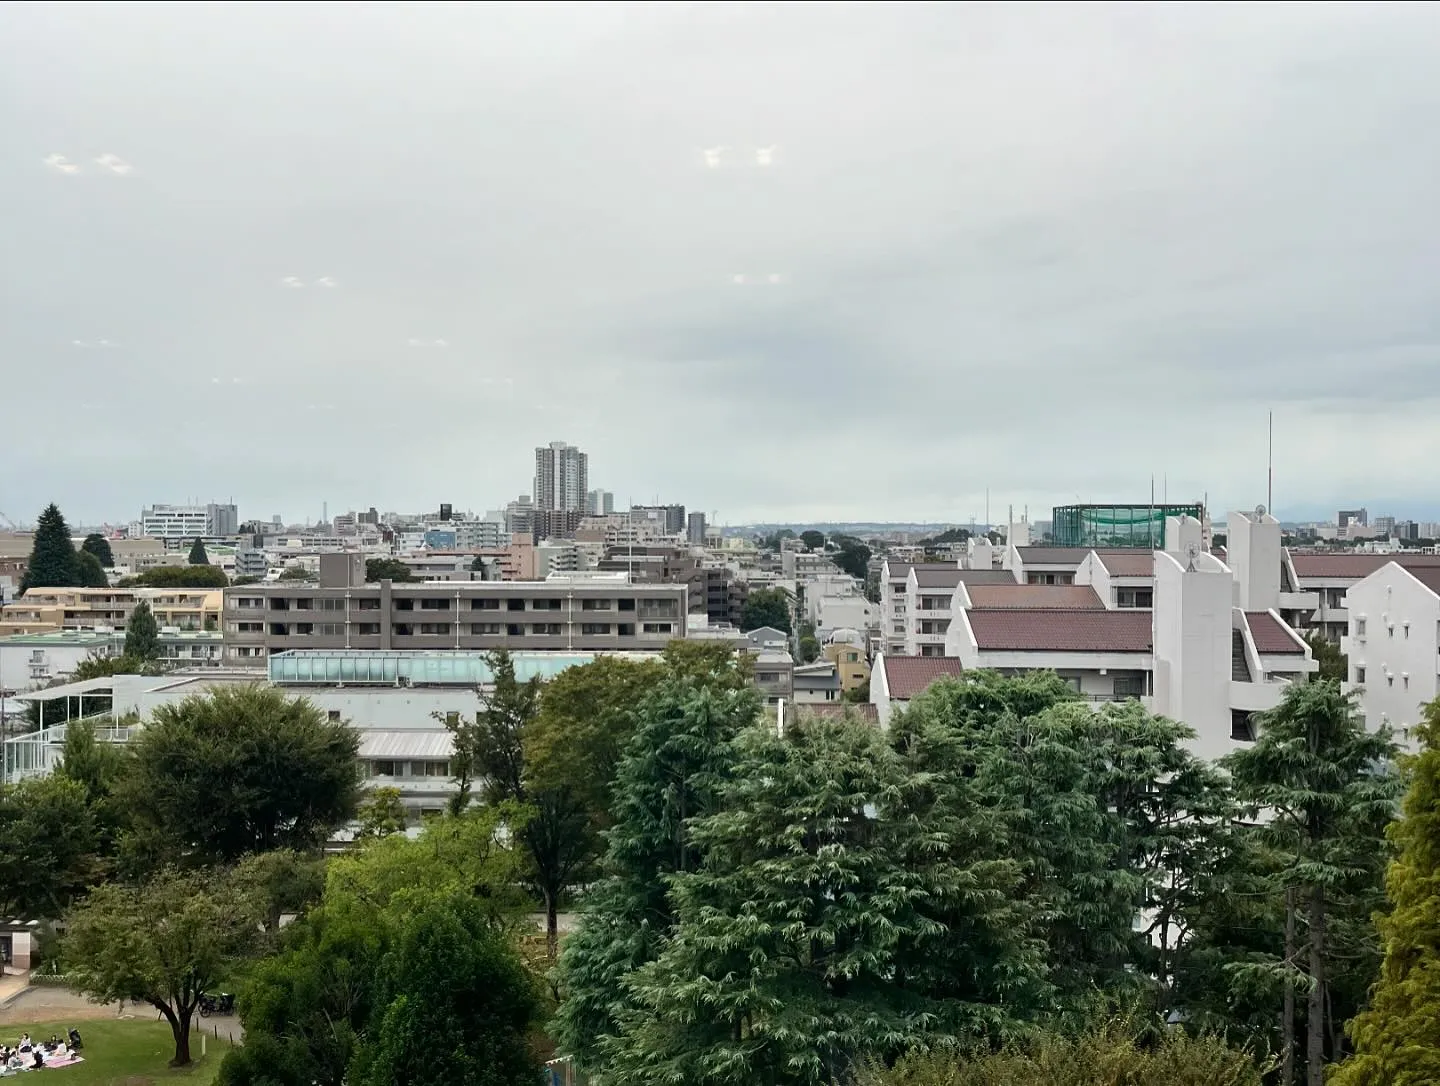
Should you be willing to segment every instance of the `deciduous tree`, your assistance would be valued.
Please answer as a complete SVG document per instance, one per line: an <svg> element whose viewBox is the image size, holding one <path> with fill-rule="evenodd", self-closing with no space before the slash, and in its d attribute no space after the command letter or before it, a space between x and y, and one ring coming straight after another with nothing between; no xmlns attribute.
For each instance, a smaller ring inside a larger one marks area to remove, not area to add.
<svg viewBox="0 0 1440 1086"><path fill-rule="evenodd" d="M102 533L89 533L82 542L81 549L95 556L103 568L109 569L115 566L114 556L108 539Z"/></svg>
<svg viewBox="0 0 1440 1086"><path fill-rule="evenodd" d="M63 776L32 778L0 788L0 908L5 916L36 920L56 920L83 891L95 873L97 840L94 819L86 803L85 787Z"/></svg>
<svg viewBox="0 0 1440 1086"><path fill-rule="evenodd" d="M133 587L180 588L206 589L226 587L229 583L224 571L217 566L164 565L150 568L135 576L120 582L122 586Z"/></svg>
<svg viewBox="0 0 1440 1086"><path fill-rule="evenodd" d="M373 583L383 580L390 580L394 582L408 582L413 580L414 576L409 566L397 559L389 558L375 558L366 560L365 571L366 582Z"/></svg>
<svg viewBox="0 0 1440 1086"><path fill-rule="evenodd" d="M800 539L807 549L811 551L820 551L824 546L826 541L826 537L824 533L813 529L800 532Z"/></svg>
<svg viewBox="0 0 1440 1086"><path fill-rule="evenodd" d="M408 819L399 789L391 787L373 788L360 805L357 817L359 828L356 833L356 841L363 841L403 832L406 828Z"/></svg>
<svg viewBox="0 0 1440 1086"><path fill-rule="evenodd" d="M329 721L310 701L257 685L222 687L156 709L151 721L130 742L134 761L119 790L134 820L142 852L185 863L228 863L251 853L283 848L313 850L354 816L359 796L358 736L345 723Z"/></svg>
<svg viewBox="0 0 1440 1086"><path fill-rule="evenodd" d="M65 972L77 989L101 1001L124 1000L152 1005L169 1023L174 1041L173 1067L190 1065L191 1026L201 995L231 974L256 946L260 910L254 893L230 872L182 872L166 868L138 885L107 883L96 888L67 917L63 951Z"/></svg>
<svg viewBox="0 0 1440 1086"><path fill-rule="evenodd" d="M780 587L751 591L742 609L741 630L746 631L768 626L790 634L792 628L791 621L790 596Z"/></svg>

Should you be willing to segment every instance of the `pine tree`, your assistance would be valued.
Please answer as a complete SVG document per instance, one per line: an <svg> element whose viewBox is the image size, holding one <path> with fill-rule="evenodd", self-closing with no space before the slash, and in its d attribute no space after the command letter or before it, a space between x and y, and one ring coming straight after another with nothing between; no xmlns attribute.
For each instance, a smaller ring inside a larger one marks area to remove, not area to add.
<svg viewBox="0 0 1440 1086"><path fill-rule="evenodd" d="M151 661L160 657L159 628L148 602L142 600L137 603L127 623L124 644L124 657L140 661Z"/></svg>
<svg viewBox="0 0 1440 1086"><path fill-rule="evenodd" d="M99 533L89 533L82 543L81 549L94 555L102 567L107 569L115 567L115 563L111 547L105 536Z"/></svg>
<svg viewBox="0 0 1440 1086"><path fill-rule="evenodd" d="M578 928L567 938L559 963L565 997L553 1027L557 1042L596 1083L612 1081L612 1065L620 1030L619 1019L635 1008L629 985L636 970L657 957L675 922L667 879L674 872L695 870L703 858L690 836L691 819L711 813L719 802L719 789L732 770L734 738L757 718L760 703L752 687L718 689L696 676L668 680L648 695L638 708L636 727L617 768L604 878L581 902Z"/></svg>
<svg viewBox="0 0 1440 1086"><path fill-rule="evenodd" d="M20 587L21 594L31 588L54 587L76 587L79 583L79 566L69 527L57 506L52 503L39 516L28 566Z"/></svg>
<svg viewBox="0 0 1440 1086"><path fill-rule="evenodd" d="M1340 1056L1335 997L1350 975L1370 976L1376 950L1363 938L1364 918L1381 903L1380 881L1387 854L1384 832L1394 813L1400 781L1390 768L1397 751L1387 729L1370 733L1350 696L1333 680L1288 686L1279 707L1262 715L1258 741L1224 760L1234 780L1236 798L1256 825L1252 832L1260 846L1272 852L1279 863L1267 883L1272 898L1287 901L1287 929L1296 932L1284 957L1269 970L1278 975L1287 1008L1298 990L1305 995L1304 1067L1308 1086L1323 1086L1326 1059ZM1281 1045L1288 1072L1294 1045Z"/></svg>
<svg viewBox="0 0 1440 1086"><path fill-rule="evenodd" d="M1428 704L1423 722L1414 730L1423 748L1408 763L1410 786L1404 801L1402 818L1390 826L1389 837L1399 853L1388 872L1387 889L1392 911L1378 920L1384 944L1384 962L1380 978L1372 992L1370 1007L1347 1027L1356 1052L1331 1078L1332 1086L1397 1086L1440 1082L1440 957L1440 701Z"/></svg>
<svg viewBox="0 0 1440 1086"><path fill-rule="evenodd" d="M194 541L189 553L188 560L188 565L209 565L208 557L202 538L197 536Z"/></svg>

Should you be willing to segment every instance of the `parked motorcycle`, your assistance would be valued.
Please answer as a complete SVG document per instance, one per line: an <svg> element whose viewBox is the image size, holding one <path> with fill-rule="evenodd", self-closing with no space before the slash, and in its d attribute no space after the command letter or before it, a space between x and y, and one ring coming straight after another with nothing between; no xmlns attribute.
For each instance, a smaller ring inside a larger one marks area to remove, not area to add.
<svg viewBox="0 0 1440 1086"><path fill-rule="evenodd" d="M228 993L219 993L212 995L207 993L201 995L199 1003L199 1011L202 1018L207 1018L213 1015L220 1016L226 1016L233 1015L235 1007L235 995Z"/></svg>

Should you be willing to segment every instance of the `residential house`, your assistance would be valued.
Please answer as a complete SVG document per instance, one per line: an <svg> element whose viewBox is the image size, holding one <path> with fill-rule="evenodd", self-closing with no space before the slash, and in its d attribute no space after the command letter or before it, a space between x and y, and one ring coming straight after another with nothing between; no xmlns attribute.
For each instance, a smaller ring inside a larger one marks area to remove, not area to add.
<svg viewBox="0 0 1440 1086"><path fill-rule="evenodd" d="M872 669L870 702L875 707L878 723L887 728L896 709L904 706L939 679L946 677L958 677L961 673L961 661L953 657L880 656Z"/></svg>
<svg viewBox="0 0 1440 1086"><path fill-rule="evenodd" d="M1370 728L1390 726L1404 742L1412 740L1410 730L1420 719L1423 706L1440 695L1440 565L1404 565L1391 560L1350 587L1341 599L1348 616L1348 629L1340 644L1348 659L1349 681Z"/></svg>

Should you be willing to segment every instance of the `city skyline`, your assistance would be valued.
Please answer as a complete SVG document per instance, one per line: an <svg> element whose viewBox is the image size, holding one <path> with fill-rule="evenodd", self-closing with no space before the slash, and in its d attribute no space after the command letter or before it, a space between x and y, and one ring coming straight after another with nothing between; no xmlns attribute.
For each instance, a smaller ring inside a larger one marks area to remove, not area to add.
<svg viewBox="0 0 1440 1086"><path fill-rule="evenodd" d="M353 501L501 503L529 484L533 446L560 433L593 457L595 479L617 493L674 495L738 521L980 516L984 490L1033 509L1076 500L1133 501L1165 474L1170 494L1248 509L1266 500L1266 414L1275 411L1275 505L1339 507L1382 485L1397 510L1426 501L1439 446L1440 357L1428 271L1440 242L1440 155L1418 126L1440 106L1440 22L1426 5L1146 6L594 5L307 5L7 6L0 10L0 110L7 134L0 199L24 209L6 241L0 356L8 359L7 470L0 509L26 520L53 497L87 520L142 506L161 477L174 493L222 493L269 514ZM863 438L869 451L819 481L804 467Z"/></svg>

